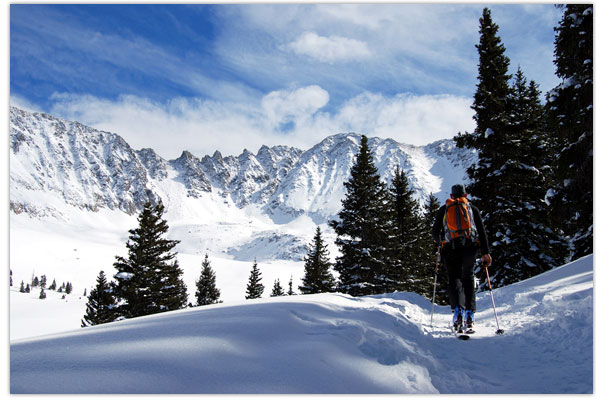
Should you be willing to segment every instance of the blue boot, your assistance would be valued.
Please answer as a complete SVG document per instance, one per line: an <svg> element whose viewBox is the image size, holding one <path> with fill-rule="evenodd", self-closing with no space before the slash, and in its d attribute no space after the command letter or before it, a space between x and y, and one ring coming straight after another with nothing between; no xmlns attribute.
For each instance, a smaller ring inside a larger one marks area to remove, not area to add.
<svg viewBox="0 0 596 401"><path fill-rule="evenodd" d="M456 306L453 312L453 321L452 319L454 330L457 332L461 332L463 329L463 318L462 313L463 315L463 310L460 306Z"/></svg>

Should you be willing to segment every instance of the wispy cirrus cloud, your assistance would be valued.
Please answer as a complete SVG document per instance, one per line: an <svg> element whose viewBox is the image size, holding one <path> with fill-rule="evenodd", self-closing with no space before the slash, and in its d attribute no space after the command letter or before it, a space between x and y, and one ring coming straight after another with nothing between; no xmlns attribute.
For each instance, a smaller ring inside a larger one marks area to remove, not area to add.
<svg viewBox="0 0 596 401"><path fill-rule="evenodd" d="M297 54L309 56L317 60L328 63L339 62L343 62L368 58L372 55L366 43L362 41L334 35L327 37L320 36L314 32L304 32L294 41L286 46Z"/></svg>

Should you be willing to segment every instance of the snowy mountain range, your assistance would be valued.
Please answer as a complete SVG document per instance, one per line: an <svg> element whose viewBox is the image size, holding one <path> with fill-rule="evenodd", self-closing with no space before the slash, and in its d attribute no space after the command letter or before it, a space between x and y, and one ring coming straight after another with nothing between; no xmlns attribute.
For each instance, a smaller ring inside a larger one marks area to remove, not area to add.
<svg viewBox="0 0 596 401"><path fill-rule="evenodd" d="M167 210L193 199L209 198L214 202L229 208L257 210L270 218L274 224L285 224L305 214L316 224L323 224L338 213L345 190L343 184L350 177L350 169L359 150L360 136L353 133L330 136L310 149L302 150L285 146L261 147L255 155L247 150L238 156L223 156L218 150L211 156L196 156L185 150L176 160L165 160L152 149L133 150L119 135L40 113L34 113L10 107L10 210L17 214L24 213L37 218L49 216L68 220L63 204L94 212L102 209L119 210L131 215L137 214L146 201L162 200ZM397 166L405 170L418 198L424 201L432 191L441 200L446 197L453 182L464 180L466 168L475 161L475 152L457 148L452 140L443 140L421 147L402 144L390 139L368 138L381 178L389 183Z"/></svg>

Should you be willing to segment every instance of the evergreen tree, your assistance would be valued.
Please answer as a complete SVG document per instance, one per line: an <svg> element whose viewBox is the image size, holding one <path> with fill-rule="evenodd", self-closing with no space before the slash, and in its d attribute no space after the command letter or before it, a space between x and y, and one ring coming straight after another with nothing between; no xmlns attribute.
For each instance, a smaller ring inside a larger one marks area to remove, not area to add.
<svg viewBox="0 0 596 401"><path fill-rule="evenodd" d="M39 299L46 299L46 296L45 289L42 287L40 291Z"/></svg>
<svg viewBox="0 0 596 401"><path fill-rule="evenodd" d="M35 276L32 281L31 287L35 287L39 286L39 278L36 276Z"/></svg>
<svg viewBox="0 0 596 401"><path fill-rule="evenodd" d="M564 6L564 15L556 28L555 51L556 74L563 82L547 94L547 105L550 127L555 136L556 168L556 183L551 192L551 203L554 220L559 222L561 228L570 239L572 247L571 257L574 259L593 252L593 4L568 4Z"/></svg>
<svg viewBox="0 0 596 401"><path fill-rule="evenodd" d="M57 286L55 279L54 279L52 283L48 289L51 290L56 290Z"/></svg>
<svg viewBox="0 0 596 401"><path fill-rule="evenodd" d="M118 316L114 308L115 300L113 294L113 290L107 280L103 270L101 270L97 278L97 283L95 288L90 291L86 305L86 312L81 322L81 326L84 327L107 323L114 321Z"/></svg>
<svg viewBox="0 0 596 401"><path fill-rule="evenodd" d="M31 289L30 284L29 286L29 282L26 286L25 292L28 293L30 293Z"/></svg>
<svg viewBox="0 0 596 401"><path fill-rule="evenodd" d="M195 295L197 300L197 305L200 306L220 303L220 291L216 286L216 278L214 270L212 268L207 253L203 262L202 263L202 268L199 280L196 283L196 291Z"/></svg>
<svg viewBox="0 0 596 401"><path fill-rule="evenodd" d="M329 259L329 252L322 238L322 233L320 227L317 227L313 241L304 260L305 262L305 275L302 280L302 286L297 287L304 294L308 294L332 292L335 286L335 280L331 272L332 264Z"/></svg>
<svg viewBox="0 0 596 401"><path fill-rule="evenodd" d="M437 216L438 211L441 206L438 199L431 192L424 206L423 218L424 224L424 231L423 236L425 247L421 257L424 261L426 265L431 268L427 270L433 281L432 285L434 289L434 270L436 267L438 247L432 236L432 227ZM444 265L440 263L437 273L437 284L435 294L435 303L445 305L449 304L448 293L448 278L447 271ZM432 289L429 288L428 293L432 300Z"/></svg>
<svg viewBox="0 0 596 401"><path fill-rule="evenodd" d="M330 222L337 235L336 243L340 251L340 255L336 260L335 269L339 274L338 290L356 296L379 293L383 291L377 279L385 270L386 249L384 243L389 233L385 212L387 197L386 187L381 181L373 160L366 136L362 136L360 150L351 169L351 177L344 185L346 189L346 196L342 201L342 208L338 215L338 219Z"/></svg>
<svg viewBox="0 0 596 401"><path fill-rule="evenodd" d="M432 281L429 277L427 266L423 257L425 245L424 231L424 222L420 215L420 207L418 202L414 197L414 192L410 187L405 171L397 167L388 190L389 201L387 205L388 221L390 225L390 234L387 240L388 248L386 253L387 259L386 268L378 279L383 292L414 292L424 295L428 294L428 284L432 285Z"/></svg>
<svg viewBox="0 0 596 401"><path fill-rule="evenodd" d="M72 291L72 285L69 281L68 283L67 281L65 289L66 294L70 294Z"/></svg>
<svg viewBox="0 0 596 401"><path fill-rule="evenodd" d="M20 287L19 292L24 293L26 292L24 284L24 283L22 280Z"/></svg>
<svg viewBox="0 0 596 401"><path fill-rule="evenodd" d="M280 283L280 280L278 279L277 278L274 282L273 288L272 292L270 296L272 297L283 296L285 295L283 288Z"/></svg>
<svg viewBox="0 0 596 401"><path fill-rule="evenodd" d="M498 208L492 212L492 222L499 221L502 230L496 231L493 244L493 257L500 262L494 273L495 282L499 285L507 285L536 275L563 263L564 247L560 237L551 229L547 218L548 212L545 196L551 181L552 170L549 164L549 147L545 127L544 110L539 98L540 93L535 82L531 81L529 85L522 71L519 67L514 80L509 102L511 111L509 115L506 140L508 152L503 158L505 161L499 171L501 194L497 201Z"/></svg>
<svg viewBox="0 0 596 401"><path fill-rule="evenodd" d="M261 298L264 291L264 287L261 282L262 278L261 272L258 268L256 260L255 260L250 274L245 297L247 299L252 299Z"/></svg>
<svg viewBox="0 0 596 401"><path fill-rule="evenodd" d="M146 203L137 220L139 224L138 228L129 231L129 239L126 244L128 251L128 258L117 256L114 265L118 273L114 276L116 280L115 293L118 300L118 311L120 315L127 318L180 309L186 306L187 302L186 286L182 280L182 272L176 259L176 253L172 250L180 241L165 239L169 226L163 217L164 207L160 201L156 206Z"/></svg>
<svg viewBox="0 0 596 401"><path fill-rule="evenodd" d="M45 289L47 284L47 279L46 275L42 275L40 280L39 283L40 286Z"/></svg>
<svg viewBox="0 0 596 401"><path fill-rule="evenodd" d="M288 284L288 293L285 295L291 296L296 294L293 290L293 278L292 275Z"/></svg>

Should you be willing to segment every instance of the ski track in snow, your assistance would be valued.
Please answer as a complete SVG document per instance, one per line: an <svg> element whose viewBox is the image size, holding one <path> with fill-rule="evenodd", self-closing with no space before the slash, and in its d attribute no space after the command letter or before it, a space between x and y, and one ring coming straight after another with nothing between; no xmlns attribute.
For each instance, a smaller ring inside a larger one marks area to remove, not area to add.
<svg viewBox="0 0 596 401"><path fill-rule="evenodd" d="M253 300L171 312L35 338L16 340L11 343L11 393L249 393L304 394L350 393L357 394L390 393L587 393L593 392L593 259L591 255L525 281L493 291L503 335L498 337L489 292L478 293L477 331L469 341L457 341L449 330L451 312L448 306L435 306L434 327L430 327L430 301L411 293L397 293L357 298L342 294L323 294Z"/></svg>

